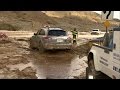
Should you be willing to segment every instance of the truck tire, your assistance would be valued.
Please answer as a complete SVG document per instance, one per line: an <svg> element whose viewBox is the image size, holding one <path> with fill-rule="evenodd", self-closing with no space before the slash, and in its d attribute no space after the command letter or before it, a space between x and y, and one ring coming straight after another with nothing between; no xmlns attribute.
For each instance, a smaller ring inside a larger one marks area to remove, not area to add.
<svg viewBox="0 0 120 90"><path fill-rule="evenodd" d="M92 79L106 79L111 79L111 78L101 72L95 70L93 59L92 61L91 59L89 63L88 61L88 67L86 69L86 79L91 79L91 78L90 77L90 76L94 77ZM92 64L94 66L91 66L91 62ZM91 69L92 69L92 70L91 71Z"/></svg>
<svg viewBox="0 0 120 90"><path fill-rule="evenodd" d="M92 60L91 59L88 63L88 68L86 68L86 77L87 79L91 79L90 77L90 76L93 77L92 79L97 79L97 78L100 74L101 73L95 70L94 61Z"/></svg>
<svg viewBox="0 0 120 90"><path fill-rule="evenodd" d="M91 72L89 67L87 67L86 70L86 79L95 79L95 77Z"/></svg>
<svg viewBox="0 0 120 90"><path fill-rule="evenodd" d="M86 70L86 79L89 79L89 74L88 76L89 71L89 67L87 67Z"/></svg>

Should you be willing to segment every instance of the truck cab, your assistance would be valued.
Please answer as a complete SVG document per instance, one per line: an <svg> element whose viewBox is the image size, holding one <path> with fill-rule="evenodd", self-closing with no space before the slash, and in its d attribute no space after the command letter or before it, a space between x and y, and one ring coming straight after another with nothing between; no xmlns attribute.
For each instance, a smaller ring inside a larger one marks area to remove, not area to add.
<svg viewBox="0 0 120 90"><path fill-rule="evenodd" d="M86 69L86 78L89 79L98 79L96 78L102 74L106 74L105 75L112 79L120 79L120 27L115 27L117 28L113 28L113 30L109 32L105 33L104 38L102 45L97 44L93 44L91 49L88 54L88 67Z"/></svg>

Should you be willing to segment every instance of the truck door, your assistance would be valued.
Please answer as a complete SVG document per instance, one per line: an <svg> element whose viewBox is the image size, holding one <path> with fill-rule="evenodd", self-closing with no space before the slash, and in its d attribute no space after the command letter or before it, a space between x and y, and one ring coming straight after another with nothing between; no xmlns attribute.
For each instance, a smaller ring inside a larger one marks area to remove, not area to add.
<svg viewBox="0 0 120 90"><path fill-rule="evenodd" d="M107 74L108 72L107 71L110 67L110 60L112 51L106 47L104 47L104 48L99 50L99 56L100 54L99 59L100 70L105 73Z"/></svg>
<svg viewBox="0 0 120 90"><path fill-rule="evenodd" d="M113 48L113 53L112 57L111 68L113 72L112 73L116 78L120 79L120 31L114 31L114 35Z"/></svg>
<svg viewBox="0 0 120 90"><path fill-rule="evenodd" d="M110 32L109 33L108 32L104 38L105 39L107 40L104 40L103 44L102 49L99 50L100 55L99 53L100 56L99 57L99 62L101 71L108 75L110 75L111 67L111 60L113 52L112 49L113 51L113 34L114 33Z"/></svg>

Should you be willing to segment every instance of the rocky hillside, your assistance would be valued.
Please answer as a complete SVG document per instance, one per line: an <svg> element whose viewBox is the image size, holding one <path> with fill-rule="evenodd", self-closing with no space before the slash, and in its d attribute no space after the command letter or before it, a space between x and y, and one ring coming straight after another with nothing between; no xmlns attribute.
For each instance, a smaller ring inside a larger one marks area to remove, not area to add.
<svg viewBox="0 0 120 90"><path fill-rule="evenodd" d="M104 30L105 28L103 24L103 21L101 21L101 16L98 14L94 12L86 11L0 11L0 30L24 30L30 30L35 31L39 29L41 27L45 25L49 25L53 27L60 27L65 29L66 30L71 30L76 27L78 31L89 31L93 28L101 28L99 29ZM111 27L118 25L118 21L120 20L113 20L115 21L111 21Z"/></svg>

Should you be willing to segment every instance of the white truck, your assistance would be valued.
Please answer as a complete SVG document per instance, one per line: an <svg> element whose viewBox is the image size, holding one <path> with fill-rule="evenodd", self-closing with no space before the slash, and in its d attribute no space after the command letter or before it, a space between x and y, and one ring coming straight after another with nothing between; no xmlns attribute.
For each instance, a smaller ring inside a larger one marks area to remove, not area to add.
<svg viewBox="0 0 120 90"><path fill-rule="evenodd" d="M104 40L102 45L97 44L93 44L91 49L88 54L88 67L86 69L86 78L89 79L96 79L101 76L102 79L102 76L100 75L104 75L103 74L112 79L120 79L120 27L115 27L117 28L113 28L113 30L111 32L107 33L105 33Z"/></svg>

